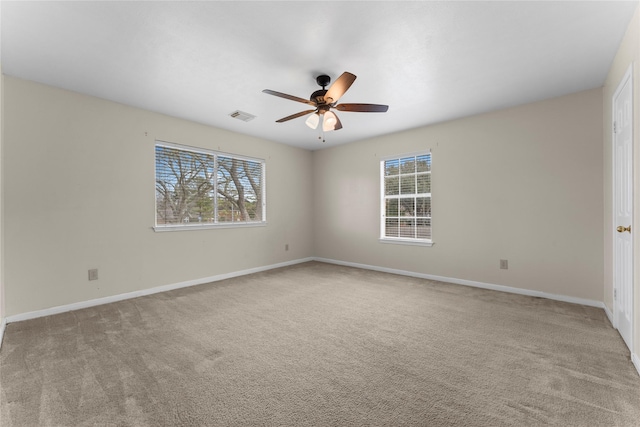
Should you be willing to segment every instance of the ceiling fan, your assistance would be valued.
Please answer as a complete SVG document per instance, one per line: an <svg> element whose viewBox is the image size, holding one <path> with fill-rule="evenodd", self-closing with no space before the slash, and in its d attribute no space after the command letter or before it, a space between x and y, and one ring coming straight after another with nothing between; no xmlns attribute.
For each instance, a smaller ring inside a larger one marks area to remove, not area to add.
<svg viewBox="0 0 640 427"><path fill-rule="evenodd" d="M317 129L322 117L322 131L338 130L342 128L342 124L337 116L331 109L348 112L385 112L389 109L387 105L355 103L349 103L337 104L338 101L354 82L357 77L353 74L345 71L328 89L324 89L329 85L330 77L326 75L321 75L316 78L317 84L323 88L312 93L309 100L267 89L263 90L264 93L307 104L313 106L314 109L307 110L276 120L277 124L310 114L305 123L312 129Z"/></svg>

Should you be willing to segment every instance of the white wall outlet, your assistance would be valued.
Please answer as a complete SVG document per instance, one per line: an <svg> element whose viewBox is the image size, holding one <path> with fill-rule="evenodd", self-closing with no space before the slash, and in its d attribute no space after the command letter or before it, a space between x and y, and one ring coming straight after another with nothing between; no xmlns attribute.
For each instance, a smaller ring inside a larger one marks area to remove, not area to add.
<svg viewBox="0 0 640 427"><path fill-rule="evenodd" d="M92 281L93 280L98 280L98 269L89 269L88 272L88 280Z"/></svg>
<svg viewBox="0 0 640 427"><path fill-rule="evenodd" d="M504 259L501 259L500 262L500 269L508 269L508 260Z"/></svg>

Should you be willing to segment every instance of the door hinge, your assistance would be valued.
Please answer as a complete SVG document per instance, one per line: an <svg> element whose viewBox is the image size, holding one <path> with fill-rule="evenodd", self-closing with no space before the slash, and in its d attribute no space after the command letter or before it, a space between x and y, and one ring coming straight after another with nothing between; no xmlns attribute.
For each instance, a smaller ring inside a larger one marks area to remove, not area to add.
<svg viewBox="0 0 640 427"><path fill-rule="evenodd" d="M617 300L617 289L614 288L613 292L614 300Z"/></svg>
<svg viewBox="0 0 640 427"><path fill-rule="evenodd" d="M613 125L613 132L614 134L617 133L617 128L616 124L617 124L614 120Z"/></svg>

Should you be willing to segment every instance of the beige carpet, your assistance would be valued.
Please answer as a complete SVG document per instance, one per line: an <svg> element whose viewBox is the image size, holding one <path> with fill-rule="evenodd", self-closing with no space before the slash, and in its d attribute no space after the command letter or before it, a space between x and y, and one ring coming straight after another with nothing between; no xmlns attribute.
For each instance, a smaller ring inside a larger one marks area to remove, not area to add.
<svg viewBox="0 0 640 427"><path fill-rule="evenodd" d="M640 379L629 359L629 352L601 309L319 263L309 263L224 281L8 325L0 354L1 426L468 426L638 426L640 422Z"/></svg>

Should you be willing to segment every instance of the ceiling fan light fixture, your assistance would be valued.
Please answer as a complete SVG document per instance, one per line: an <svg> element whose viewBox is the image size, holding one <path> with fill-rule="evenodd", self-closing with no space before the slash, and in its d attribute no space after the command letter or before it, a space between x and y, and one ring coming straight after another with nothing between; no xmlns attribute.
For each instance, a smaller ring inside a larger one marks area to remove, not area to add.
<svg viewBox="0 0 640 427"><path fill-rule="evenodd" d="M319 114L315 113L309 116L305 122L306 125L312 129L316 129L318 127L319 121Z"/></svg>
<svg viewBox="0 0 640 427"><path fill-rule="evenodd" d="M331 111L327 111L324 115L323 126L323 131L330 131L335 130L335 127L337 123L337 119L335 114Z"/></svg>

